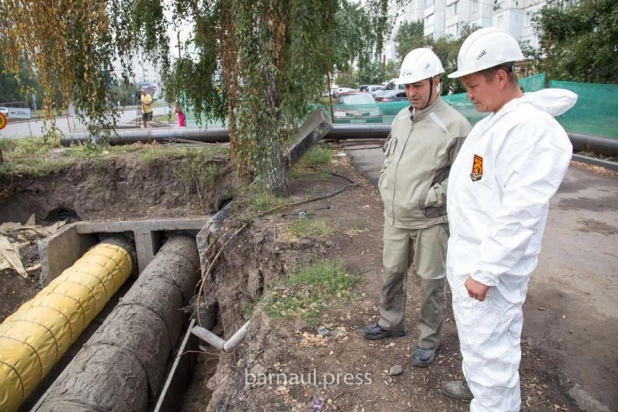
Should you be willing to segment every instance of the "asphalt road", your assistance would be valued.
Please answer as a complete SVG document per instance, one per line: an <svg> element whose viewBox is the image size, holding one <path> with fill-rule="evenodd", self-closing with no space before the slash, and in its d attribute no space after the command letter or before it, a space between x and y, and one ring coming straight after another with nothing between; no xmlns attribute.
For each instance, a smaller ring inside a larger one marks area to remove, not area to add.
<svg viewBox="0 0 618 412"><path fill-rule="evenodd" d="M572 163L558 192L551 201L551 206L538 265L529 285L527 300L524 306L524 325L522 343L536 349L555 362L563 385L570 389L569 393L585 411L618 411L618 178L596 173L580 165ZM356 168L376 185L384 158L378 143L346 146L346 150Z"/></svg>
<svg viewBox="0 0 618 412"><path fill-rule="evenodd" d="M37 137L43 136L43 120L17 121L10 120L4 129L0 130L0 139L5 138L14 138ZM86 131L85 126L75 117L65 115L56 118L56 127L61 133L66 134L77 131ZM135 121L138 116L137 106L127 106L120 112L119 124L127 124ZM153 108L153 116L166 115L169 111L167 106Z"/></svg>

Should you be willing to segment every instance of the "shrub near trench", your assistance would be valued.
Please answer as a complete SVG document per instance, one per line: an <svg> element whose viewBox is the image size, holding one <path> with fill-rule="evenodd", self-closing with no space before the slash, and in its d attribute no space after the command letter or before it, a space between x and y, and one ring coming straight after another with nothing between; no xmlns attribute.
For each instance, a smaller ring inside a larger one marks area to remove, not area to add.
<svg viewBox="0 0 618 412"><path fill-rule="evenodd" d="M319 261L290 274L287 279L267 293L263 299L264 308L274 319L298 317L306 321L312 326L317 326L320 308L328 301L334 299L341 302L351 298L351 288L357 284L360 279L358 275L347 273L343 262Z"/></svg>

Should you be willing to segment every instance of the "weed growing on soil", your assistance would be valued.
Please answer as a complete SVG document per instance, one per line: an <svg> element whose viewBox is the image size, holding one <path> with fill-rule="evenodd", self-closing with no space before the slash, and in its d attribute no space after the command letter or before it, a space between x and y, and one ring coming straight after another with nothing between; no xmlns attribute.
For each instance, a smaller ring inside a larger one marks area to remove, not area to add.
<svg viewBox="0 0 618 412"><path fill-rule="evenodd" d="M267 211L276 207L291 203L291 199L281 198L277 197L268 192L266 193L259 193L250 193L248 197L247 204L247 209L251 214L255 214Z"/></svg>
<svg viewBox="0 0 618 412"><path fill-rule="evenodd" d="M27 137L29 138L17 139L0 139L0 150L8 157L14 160L20 158L46 154L54 147L44 143L43 138Z"/></svg>
<svg viewBox="0 0 618 412"><path fill-rule="evenodd" d="M91 142L78 142L71 145L67 150L63 151L63 155L68 157L81 158L91 159L102 155L108 153L109 145L100 144L96 144Z"/></svg>
<svg viewBox="0 0 618 412"><path fill-rule="evenodd" d="M319 261L308 266L301 268L296 272L289 275L286 281L270 290L264 297L262 301L267 312L275 319L286 317L299 317L305 320L312 326L317 326L319 319L318 315L323 303L327 300L335 298L340 301L345 301L351 297L351 289L359 280L359 276L348 274L343 262Z"/></svg>
<svg viewBox="0 0 618 412"><path fill-rule="evenodd" d="M216 155L225 155L228 151L227 147L222 145L212 145L196 147L197 146L176 146L162 145L155 143L151 143L153 144L139 145L144 149L141 156L144 163L151 163L160 158L179 157L177 158L193 157L200 153L204 156L205 159L210 159Z"/></svg>
<svg viewBox="0 0 618 412"><path fill-rule="evenodd" d="M65 160L60 161L52 159L48 155L53 146L46 144L42 138L34 138L15 139L0 139L0 149L3 153L3 162L0 166L0 174L11 175L30 175L35 177L47 175L56 172L73 163L73 161Z"/></svg>
<svg viewBox="0 0 618 412"><path fill-rule="evenodd" d="M211 163L212 156L209 152L199 151L183 159L178 170L177 171L179 178L189 185L194 182L198 183L202 186L209 188L213 187L219 172L219 167L215 164Z"/></svg>
<svg viewBox="0 0 618 412"><path fill-rule="evenodd" d="M319 173L324 173L329 175L332 170L324 167L325 166L330 164L332 153L330 149L322 146L315 146L306 153L294 166L288 173L289 178L297 178L305 176L315 171L316 168L320 167Z"/></svg>
<svg viewBox="0 0 618 412"><path fill-rule="evenodd" d="M0 165L0 174L12 175L16 176L29 175L35 177L45 176L59 171L66 167L67 167L74 163L74 160L54 160L47 158L40 158L34 157L32 158L24 158L17 161L6 162Z"/></svg>
<svg viewBox="0 0 618 412"><path fill-rule="evenodd" d="M301 218L298 222L294 223L289 229L289 231L299 238L308 238L317 236L326 237L332 235L334 230L326 221L322 220L313 220L306 218Z"/></svg>

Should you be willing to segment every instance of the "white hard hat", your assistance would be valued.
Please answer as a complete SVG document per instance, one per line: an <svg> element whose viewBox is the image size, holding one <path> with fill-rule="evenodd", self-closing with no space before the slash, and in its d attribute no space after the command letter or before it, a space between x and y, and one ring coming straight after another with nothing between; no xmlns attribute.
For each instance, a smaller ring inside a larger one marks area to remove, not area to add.
<svg viewBox="0 0 618 412"><path fill-rule="evenodd" d="M433 51L427 48L417 48L408 53L405 57L402 64L399 77L395 83L398 84L408 84L417 82L425 79L432 78L440 74L445 72L445 71L440 60Z"/></svg>
<svg viewBox="0 0 618 412"><path fill-rule="evenodd" d="M457 78L506 63L524 60L524 57L518 43L512 35L505 30L493 27L486 27L478 30L471 34L463 43L459 51L458 58L458 70L448 75L449 78Z"/></svg>

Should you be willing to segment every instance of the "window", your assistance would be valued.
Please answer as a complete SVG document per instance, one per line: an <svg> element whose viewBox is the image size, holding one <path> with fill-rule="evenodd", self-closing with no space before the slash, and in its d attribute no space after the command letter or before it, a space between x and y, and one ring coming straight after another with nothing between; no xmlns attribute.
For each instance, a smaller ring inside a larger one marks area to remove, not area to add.
<svg viewBox="0 0 618 412"><path fill-rule="evenodd" d="M457 14L457 8L458 2L455 2L447 6L446 13L446 18L454 16Z"/></svg>
<svg viewBox="0 0 618 412"><path fill-rule="evenodd" d="M457 25L453 25L448 27L445 29L445 34L448 35L455 37L457 37Z"/></svg>
<svg viewBox="0 0 618 412"><path fill-rule="evenodd" d="M478 0L472 0L472 12L476 12L478 9Z"/></svg>
<svg viewBox="0 0 618 412"><path fill-rule="evenodd" d="M434 0L424 0L424 2L425 8L426 8L430 7L434 5Z"/></svg>
<svg viewBox="0 0 618 412"><path fill-rule="evenodd" d="M525 15L525 26L530 26L532 21L533 13L533 11L527 11Z"/></svg>
<svg viewBox="0 0 618 412"><path fill-rule="evenodd" d="M503 16L498 16L497 19L497 27L499 28L503 28L502 25L503 20Z"/></svg>
<svg viewBox="0 0 618 412"><path fill-rule="evenodd" d="M432 26L433 26L434 22L434 14L430 14L432 15L425 17L424 27L425 25L425 27Z"/></svg>

